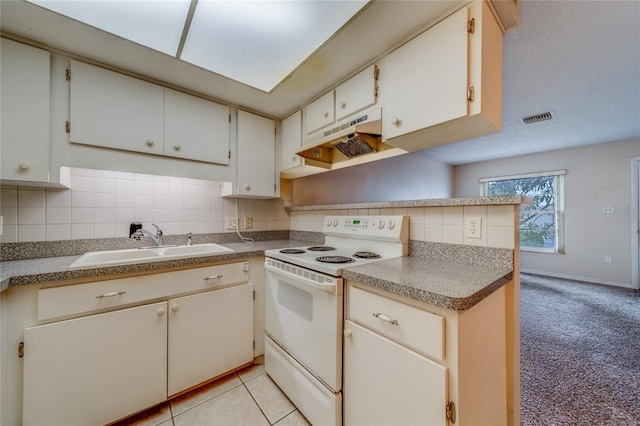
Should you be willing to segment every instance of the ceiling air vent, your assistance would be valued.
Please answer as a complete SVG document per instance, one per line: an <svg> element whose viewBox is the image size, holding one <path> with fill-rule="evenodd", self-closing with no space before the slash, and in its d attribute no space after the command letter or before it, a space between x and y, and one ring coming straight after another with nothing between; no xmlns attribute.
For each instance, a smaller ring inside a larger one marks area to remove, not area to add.
<svg viewBox="0 0 640 426"><path fill-rule="evenodd" d="M523 120L525 124L529 124L538 122L552 119L551 111L539 114L530 116L523 118Z"/></svg>

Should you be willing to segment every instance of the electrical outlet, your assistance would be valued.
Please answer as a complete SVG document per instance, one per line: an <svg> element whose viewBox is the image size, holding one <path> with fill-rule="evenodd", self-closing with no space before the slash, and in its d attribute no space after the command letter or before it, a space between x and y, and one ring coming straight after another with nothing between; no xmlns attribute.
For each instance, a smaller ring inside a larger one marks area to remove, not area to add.
<svg viewBox="0 0 640 426"><path fill-rule="evenodd" d="M228 230L236 230L237 228L238 221L237 217L226 217L225 220L225 229Z"/></svg>
<svg viewBox="0 0 640 426"><path fill-rule="evenodd" d="M245 229L247 229L248 230L253 228L253 221L252 217L245 217Z"/></svg>
<svg viewBox="0 0 640 426"><path fill-rule="evenodd" d="M605 256L604 259L604 263L607 264L612 264L612 257L610 256Z"/></svg>
<svg viewBox="0 0 640 426"><path fill-rule="evenodd" d="M481 232L482 226L481 221L481 217L467 217L465 220L465 238L474 238L481 239Z"/></svg>

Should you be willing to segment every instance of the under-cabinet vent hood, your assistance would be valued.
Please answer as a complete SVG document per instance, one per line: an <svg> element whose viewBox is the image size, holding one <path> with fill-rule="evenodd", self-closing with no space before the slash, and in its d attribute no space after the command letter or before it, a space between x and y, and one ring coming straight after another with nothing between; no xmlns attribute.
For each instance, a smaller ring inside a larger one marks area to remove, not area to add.
<svg viewBox="0 0 640 426"><path fill-rule="evenodd" d="M406 152L381 142L382 118L382 110L378 108L365 112L355 114L336 123L325 130L319 131L307 138L305 143L297 153L306 159L305 164L329 169L333 169L339 162L342 166L351 165L341 162L358 163L384 158Z"/></svg>

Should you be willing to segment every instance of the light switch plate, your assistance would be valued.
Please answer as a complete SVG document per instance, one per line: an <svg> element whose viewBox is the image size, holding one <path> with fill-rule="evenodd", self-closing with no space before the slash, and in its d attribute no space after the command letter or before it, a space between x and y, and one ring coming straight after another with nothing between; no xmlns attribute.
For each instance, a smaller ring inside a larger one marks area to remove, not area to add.
<svg viewBox="0 0 640 426"><path fill-rule="evenodd" d="M482 222L481 217L465 217L465 238L474 238L479 239L481 238Z"/></svg>

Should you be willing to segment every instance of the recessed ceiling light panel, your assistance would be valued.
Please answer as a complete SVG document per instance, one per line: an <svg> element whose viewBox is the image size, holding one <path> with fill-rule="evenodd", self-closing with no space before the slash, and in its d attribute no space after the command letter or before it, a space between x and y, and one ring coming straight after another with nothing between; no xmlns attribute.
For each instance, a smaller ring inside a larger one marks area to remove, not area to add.
<svg viewBox="0 0 640 426"><path fill-rule="evenodd" d="M81 0L77 1L63 0L27 0L32 3L79 21L153 49L175 57L191 0Z"/></svg>
<svg viewBox="0 0 640 426"><path fill-rule="evenodd" d="M270 91L333 35L366 4L369 0L335 1L298 1L294 0L276 1L269 0L251 1L199 0L182 53L181 59L266 92Z"/></svg>

